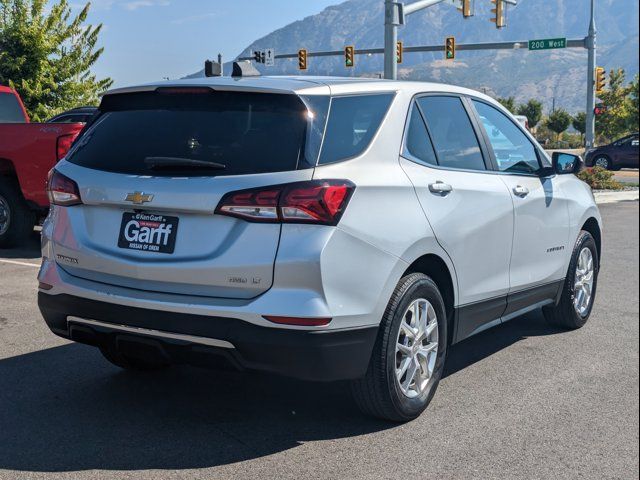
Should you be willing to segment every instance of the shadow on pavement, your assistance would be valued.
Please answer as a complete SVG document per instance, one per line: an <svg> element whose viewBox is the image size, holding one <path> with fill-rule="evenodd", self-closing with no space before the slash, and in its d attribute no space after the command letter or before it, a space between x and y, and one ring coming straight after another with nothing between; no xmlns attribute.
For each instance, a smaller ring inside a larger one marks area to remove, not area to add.
<svg viewBox="0 0 640 480"><path fill-rule="evenodd" d="M346 384L311 384L267 376L210 371L179 366L162 373L133 374L120 371L110 365L92 348L75 344L67 345L0 360L0 469L39 472L64 472L94 469L116 470L177 469L205 468L261 457L294 448L304 442L357 436L392 428L396 425L364 417L353 404ZM547 327L539 314L531 314L452 347L446 375L450 375L528 336L548 335L556 332Z"/></svg>
<svg viewBox="0 0 640 480"><path fill-rule="evenodd" d="M4 249L0 248L0 259L35 259L40 258L41 254L40 247L40 231L36 230L23 245L8 249Z"/></svg>

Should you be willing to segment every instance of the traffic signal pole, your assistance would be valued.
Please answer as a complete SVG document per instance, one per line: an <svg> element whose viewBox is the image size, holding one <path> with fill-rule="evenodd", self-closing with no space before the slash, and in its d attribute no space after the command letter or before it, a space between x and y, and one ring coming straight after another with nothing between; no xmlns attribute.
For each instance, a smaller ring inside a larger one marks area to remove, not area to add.
<svg viewBox="0 0 640 480"><path fill-rule="evenodd" d="M586 47L588 51L587 86L586 128L585 135L585 144L586 148L593 147L595 142L595 80L596 58L596 30L594 14L595 0L591 0L590 22L588 35L586 39Z"/></svg>
<svg viewBox="0 0 640 480"><path fill-rule="evenodd" d="M385 0L385 26L384 59L384 79L397 80L397 59L396 52L398 37L398 26L404 25L406 16L434 5L442 2L446 0L420 0L406 6L401 2L394 0Z"/></svg>
<svg viewBox="0 0 640 480"><path fill-rule="evenodd" d="M456 52L467 51L504 50L528 50L528 40L522 40L518 41L494 42L456 44ZM423 45L411 46L403 45L403 53L428 53L445 52L445 42L434 45ZM340 50L320 51L308 51L307 58L333 57L344 57L345 49ZM567 39L565 48L578 48L582 49L586 48L587 37L575 39ZM385 54L384 48L355 48L355 55L370 55ZM277 54L273 57L277 60L298 59L299 52L293 53ZM249 61L254 60L254 56L244 56L236 59L238 61ZM396 46L395 44L393 53L395 61L395 50Z"/></svg>

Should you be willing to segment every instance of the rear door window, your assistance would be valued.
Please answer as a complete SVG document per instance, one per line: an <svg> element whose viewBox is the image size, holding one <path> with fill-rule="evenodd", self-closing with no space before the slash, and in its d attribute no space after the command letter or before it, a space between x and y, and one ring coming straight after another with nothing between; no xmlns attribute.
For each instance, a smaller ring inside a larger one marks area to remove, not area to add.
<svg viewBox="0 0 640 480"><path fill-rule="evenodd" d="M330 112L321 153L319 164L328 164L355 157L363 153L369 145L379 128L388 110L394 96L391 92L383 94L378 94L336 97L331 100Z"/></svg>
<svg viewBox="0 0 640 480"><path fill-rule="evenodd" d="M25 123L25 118L22 109L15 95L7 93L0 93L0 123Z"/></svg>
<svg viewBox="0 0 640 480"><path fill-rule="evenodd" d="M486 170L486 168L481 150L471 122L461 99L454 96L426 96L418 99L418 103L426 121L427 128L436 151L439 166L447 168L470 170Z"/></svg>
<svg viewBox="0 0 640 480"><path fill-rule="evenodd" d="M433 165L438 165L433 147L423 119L418 107L414 103L409 122L406 138L405 151L405 155L422 163Z"/></svg>
<svg viewBox="0 0 640 480"><path fill-rule="evenodd" d="M294 95L257 93L217 92L207 89L175 89L162 91L113 95L104 97L100 109L101 115L76 143L67 158L71 162L85 167L118 173L163 176L212 176L254 174L295 170L307 164L315 165L316 157L307 161L305 148L309 112L300 97Z"/></svg>

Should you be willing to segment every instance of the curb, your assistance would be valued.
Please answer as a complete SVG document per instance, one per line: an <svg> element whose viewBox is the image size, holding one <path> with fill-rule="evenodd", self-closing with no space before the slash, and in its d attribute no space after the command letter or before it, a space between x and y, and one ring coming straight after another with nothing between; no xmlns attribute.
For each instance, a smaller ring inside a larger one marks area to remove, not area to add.
<svg viewBox="0 0 640 480"><path fill-rule="evenodd" d="M610 192L594 192L594 196L597 204L607 204L620 202L625 201L638 201L640 198L640 190L630 190L632 191Z"/></svg>

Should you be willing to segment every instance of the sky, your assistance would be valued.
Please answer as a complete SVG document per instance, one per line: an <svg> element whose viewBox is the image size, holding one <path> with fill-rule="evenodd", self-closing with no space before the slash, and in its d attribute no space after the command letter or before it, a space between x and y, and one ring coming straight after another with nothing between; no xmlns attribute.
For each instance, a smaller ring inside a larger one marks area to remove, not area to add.
<svg viewBox="0 0 640 480"><path fill-rule="evenodd" d="M104 24L99 43L106 50L93 69L98 78L111 77L117 87L153 81L167 77L174 79L196 72L202 68L207 58L216 59L218 53L222 53L226 61L233 59L253 41L292 22L317 13L328 6L340 3L341 0L90 0L92 4L87 24ZM75 1L71 4L76 12L84 6L85 1Z"/></svg>

